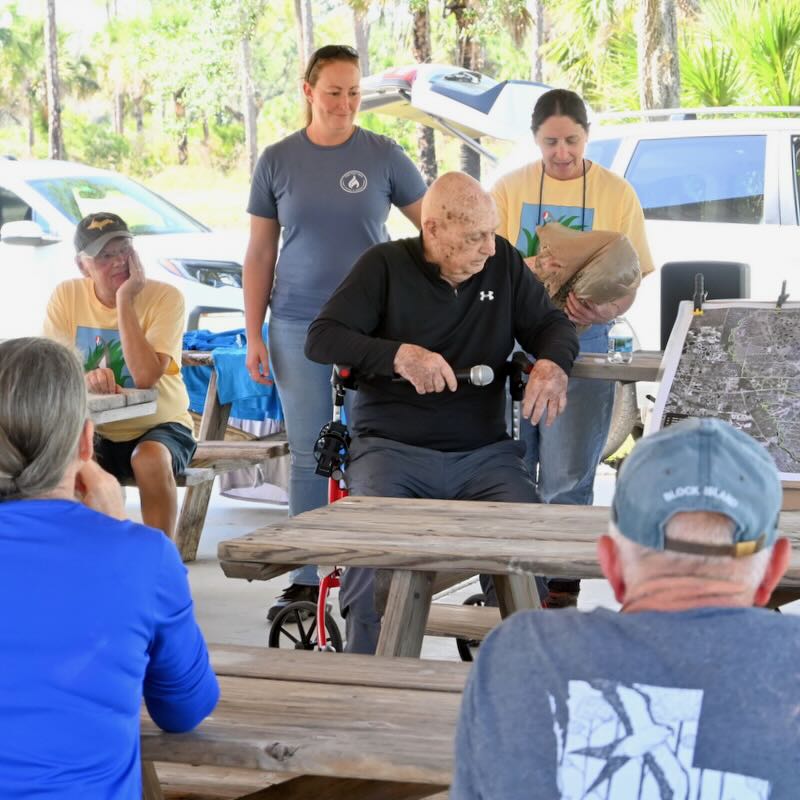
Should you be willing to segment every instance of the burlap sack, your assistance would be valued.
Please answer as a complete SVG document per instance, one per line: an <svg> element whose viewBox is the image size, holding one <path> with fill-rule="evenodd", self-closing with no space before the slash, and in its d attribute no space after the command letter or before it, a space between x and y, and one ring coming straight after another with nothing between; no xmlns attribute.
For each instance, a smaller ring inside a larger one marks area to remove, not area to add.
<svg viewBox="0 0 800 800"><path fill-rule="evenodd" d="M558 307L563 308L569 293L573 291L579 299L587 299L599 304L603 304L619 299L638 287L641 281L641 274L637 253L626 236L620 233L608 231L577 231L554 222L536 227L540 242L539 255L550 255L561 266L548 270L535 268L534 272L544 284L551 298Z"/></svg>

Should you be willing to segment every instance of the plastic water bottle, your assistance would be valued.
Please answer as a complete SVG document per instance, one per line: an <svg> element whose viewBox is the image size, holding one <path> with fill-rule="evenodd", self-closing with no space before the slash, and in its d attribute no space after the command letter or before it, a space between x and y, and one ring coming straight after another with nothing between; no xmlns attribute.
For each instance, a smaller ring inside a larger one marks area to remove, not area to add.
<svg viewBox="0 0 800 800"><path fill-rule="evenodd" d="M629 363L632 361L633 349L633 330L623 316L615 319L609 331L608 338L607 360L612 363Z"/></svg>

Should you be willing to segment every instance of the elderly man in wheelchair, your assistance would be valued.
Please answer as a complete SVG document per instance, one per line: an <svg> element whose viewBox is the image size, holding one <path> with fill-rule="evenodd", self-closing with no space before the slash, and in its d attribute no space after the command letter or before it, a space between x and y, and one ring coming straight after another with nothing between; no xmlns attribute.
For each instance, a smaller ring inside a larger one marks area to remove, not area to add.
<svg viewBox="0 0 800 800"><path fill-rule="evenodd" d="M354 495L520 502L539 502L537 491L523 461L524 445L508 437L505 416L504 366L516 340L536 359L523 395L522 414L533 421L551 423L565 406L567 379L579 347L574 325L553 303L513 246L494 233L498 219L492 198L470 176L451 172L434 181L423 200L421 236L372 246L360 259L309 328L305 355L318 362L350 364L360 376L354 404L347 474L348 491ZM349 568L342 577L340 604L347 623L347 651L373 654L380 631L380 617L375 607L374 569ZM483 386L489 371L474 366L488 367L498 377ZM490 591L489 579L482 576L483 589Z"/></svg>

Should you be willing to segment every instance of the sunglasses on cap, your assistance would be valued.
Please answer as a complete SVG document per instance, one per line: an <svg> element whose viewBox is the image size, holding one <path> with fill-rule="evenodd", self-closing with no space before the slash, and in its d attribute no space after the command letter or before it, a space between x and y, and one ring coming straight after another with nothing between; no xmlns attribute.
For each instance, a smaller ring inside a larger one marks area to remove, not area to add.
<svg viewBox="0 0 800 800"><path fill-rule="evenodd" d="M327 45L318 49L313 55L310 61L305 74L305 80L309 82L312 71L320 60L335 59L343 57L352 58L358 60L359 56L357 51L353 47L346 45Z"/></svg>

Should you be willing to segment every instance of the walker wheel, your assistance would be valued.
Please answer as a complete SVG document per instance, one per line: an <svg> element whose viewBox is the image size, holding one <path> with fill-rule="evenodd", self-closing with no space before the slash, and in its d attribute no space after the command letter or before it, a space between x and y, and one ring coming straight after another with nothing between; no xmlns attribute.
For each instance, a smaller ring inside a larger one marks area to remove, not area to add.
<svg viewBox="0 0 800 800"><path fill-rule="evenodd" d="M475 652L480 646L480 640L459 638L456 638L456 645L462 661L467 662L473 662ZM463 604L468 605L480 606L482 607L486 605L486 596L482 593L477 593L466 598Z"/></svg>
<svg viewBox="0 0 800 800"><path fill-rule="evenodd" d="M318 643L316 613L317 609L316 604L309 601L298 601L286 605L275 617L270 626L268 636L268 647L277 648L303 650L315 650ZM330 613L326 613L325 620L327 635L327 643L335 652L342 652L343 648L340 630Z"/></svg>

